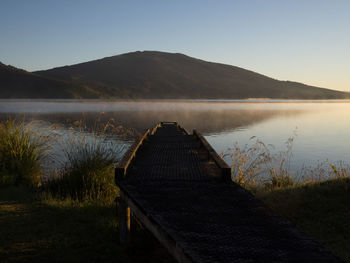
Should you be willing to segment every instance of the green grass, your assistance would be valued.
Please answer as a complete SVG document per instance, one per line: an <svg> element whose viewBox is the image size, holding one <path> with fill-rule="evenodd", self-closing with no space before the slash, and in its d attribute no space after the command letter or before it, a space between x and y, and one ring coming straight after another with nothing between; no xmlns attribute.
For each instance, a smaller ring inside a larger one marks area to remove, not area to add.
<svg viewBox="0 0 350 263"><path fill-rule="evenodd" d="M350 178L340 178L321 182L314 182L302 185L294 186L279 190L258 192L257 195L266 205L279 214L293 222L299 228L323 244L331 251L347 262L350 262Z"/></svg>
<svg viewBox="0 0 350 263"><path fill-rule="evenodd" d="M132 243L128 246L124 246L119 243L118 220L114 203L96 201L82 202L69 199L59 200L44 197L24 188L9 187L0 189L0 262L174 262L165 250L150 234L135 223L133 224Z"/></svg>
<svg viewBox="0 0 350 263"><path fill-rule="evenodd" d="M24 122L8 121L0 123L0 185L17 185L38 186L40 183L40 178L42 173L41 169L41 165L46 155L47 145L44 137L35 133L30 129L29 125L25 125Z"/></svg>

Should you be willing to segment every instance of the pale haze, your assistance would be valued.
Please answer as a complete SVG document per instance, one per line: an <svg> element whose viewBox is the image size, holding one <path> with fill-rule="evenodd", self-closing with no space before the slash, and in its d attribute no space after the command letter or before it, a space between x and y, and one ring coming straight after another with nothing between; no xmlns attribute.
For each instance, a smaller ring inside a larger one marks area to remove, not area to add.
<svg viewBox="0 0 350 263"><path fill-rule="evenodd" d="M239 66L281 80L291 80L326 88L350 91L350 1L224 1L38 1L2 0L0 4L0 62L31 71L73 64L138 50L155 50L181 53L205 60Z"/></svg>

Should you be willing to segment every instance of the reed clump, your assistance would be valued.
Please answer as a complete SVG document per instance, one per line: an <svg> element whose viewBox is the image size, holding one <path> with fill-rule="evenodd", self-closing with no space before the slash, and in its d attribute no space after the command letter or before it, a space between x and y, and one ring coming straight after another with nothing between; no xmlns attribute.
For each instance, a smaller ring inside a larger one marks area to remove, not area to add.
<svg viewBox="0 0 350 263"><path fill-rule="evenodd" d="M62 162L62 166L51 179L44 183L45 192L55 197L62 198L69 198L80 201L85 200L105 200L114 199L117 194L117 188L114 182L114 168L120 157L120 153L122 149L119 145L115 145L112 141L105 139L104 130L100 132L89 133L77 132L66 138L59 146L64 154Z"/></svg>
<svg viewBox="0 0 350 263"><path fill-rule="evenodd" d="M32 187L40 186L40 180L42 173L42 166L43 162L47 156L48 145L46 137L39 134L32 130L29 124L25 124L24 121L19 122L8 120L0 123L0 185L24 185Z"/></svg>

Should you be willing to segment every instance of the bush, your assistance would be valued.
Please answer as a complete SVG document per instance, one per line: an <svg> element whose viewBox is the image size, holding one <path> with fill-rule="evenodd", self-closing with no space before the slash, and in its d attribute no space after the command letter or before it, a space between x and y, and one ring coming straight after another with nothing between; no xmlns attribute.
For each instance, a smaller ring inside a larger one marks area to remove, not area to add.
<svg viewBox="0 0 350 263"><path fill-rule="evenodd" d="M0 123L0 185L17 185L38 186L40 185L41 169L41 164L46 157L47 145L44 137L36 134L27 126L22 122L19 123L14 121L7 121Z"/></svg>

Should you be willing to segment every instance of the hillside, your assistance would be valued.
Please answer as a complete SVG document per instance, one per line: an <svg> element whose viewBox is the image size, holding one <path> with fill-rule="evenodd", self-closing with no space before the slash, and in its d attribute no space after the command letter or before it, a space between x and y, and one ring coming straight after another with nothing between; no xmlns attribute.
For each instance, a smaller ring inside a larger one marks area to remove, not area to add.
<svg viewBox="0 0 350 263"><path fill-rule="evenodd" d="M76 84L66 82L61 80L57 80L37 75L17 68L0 63L0 98L93 98L99 95L94 91Z"/></svg>
<svg viewBox="0 0 350 263"><path fill-rule="evenodd" d="M284 98L307 99L325 99L350 97L349 94L336 91L308 86L300 83L280 81L237 67L217 63L213 63L189 57L185 55L151 51L129 53L75 65L56 68L50 70L35 72L43 76L52 77L86 85L112 97L133 98L203 98L226 99L259 98Z"/></svg>
<svg viewBox="0 0 350 263"><path fill-rule="evenodd" d="M162 99L233 99L256 98L309 99L325 99L350 98L350 93L342 92L314 87L290 81L279 81L257 73L234 66L208 62L190 57L182 54L151 51L129 53L105 58L93 61L31 73L15 70L13 72L1 73L1 87L6 83L5 96L3 90L0 97L19 97L36 98L40 97L61 98L109 98Z"/></svg>

